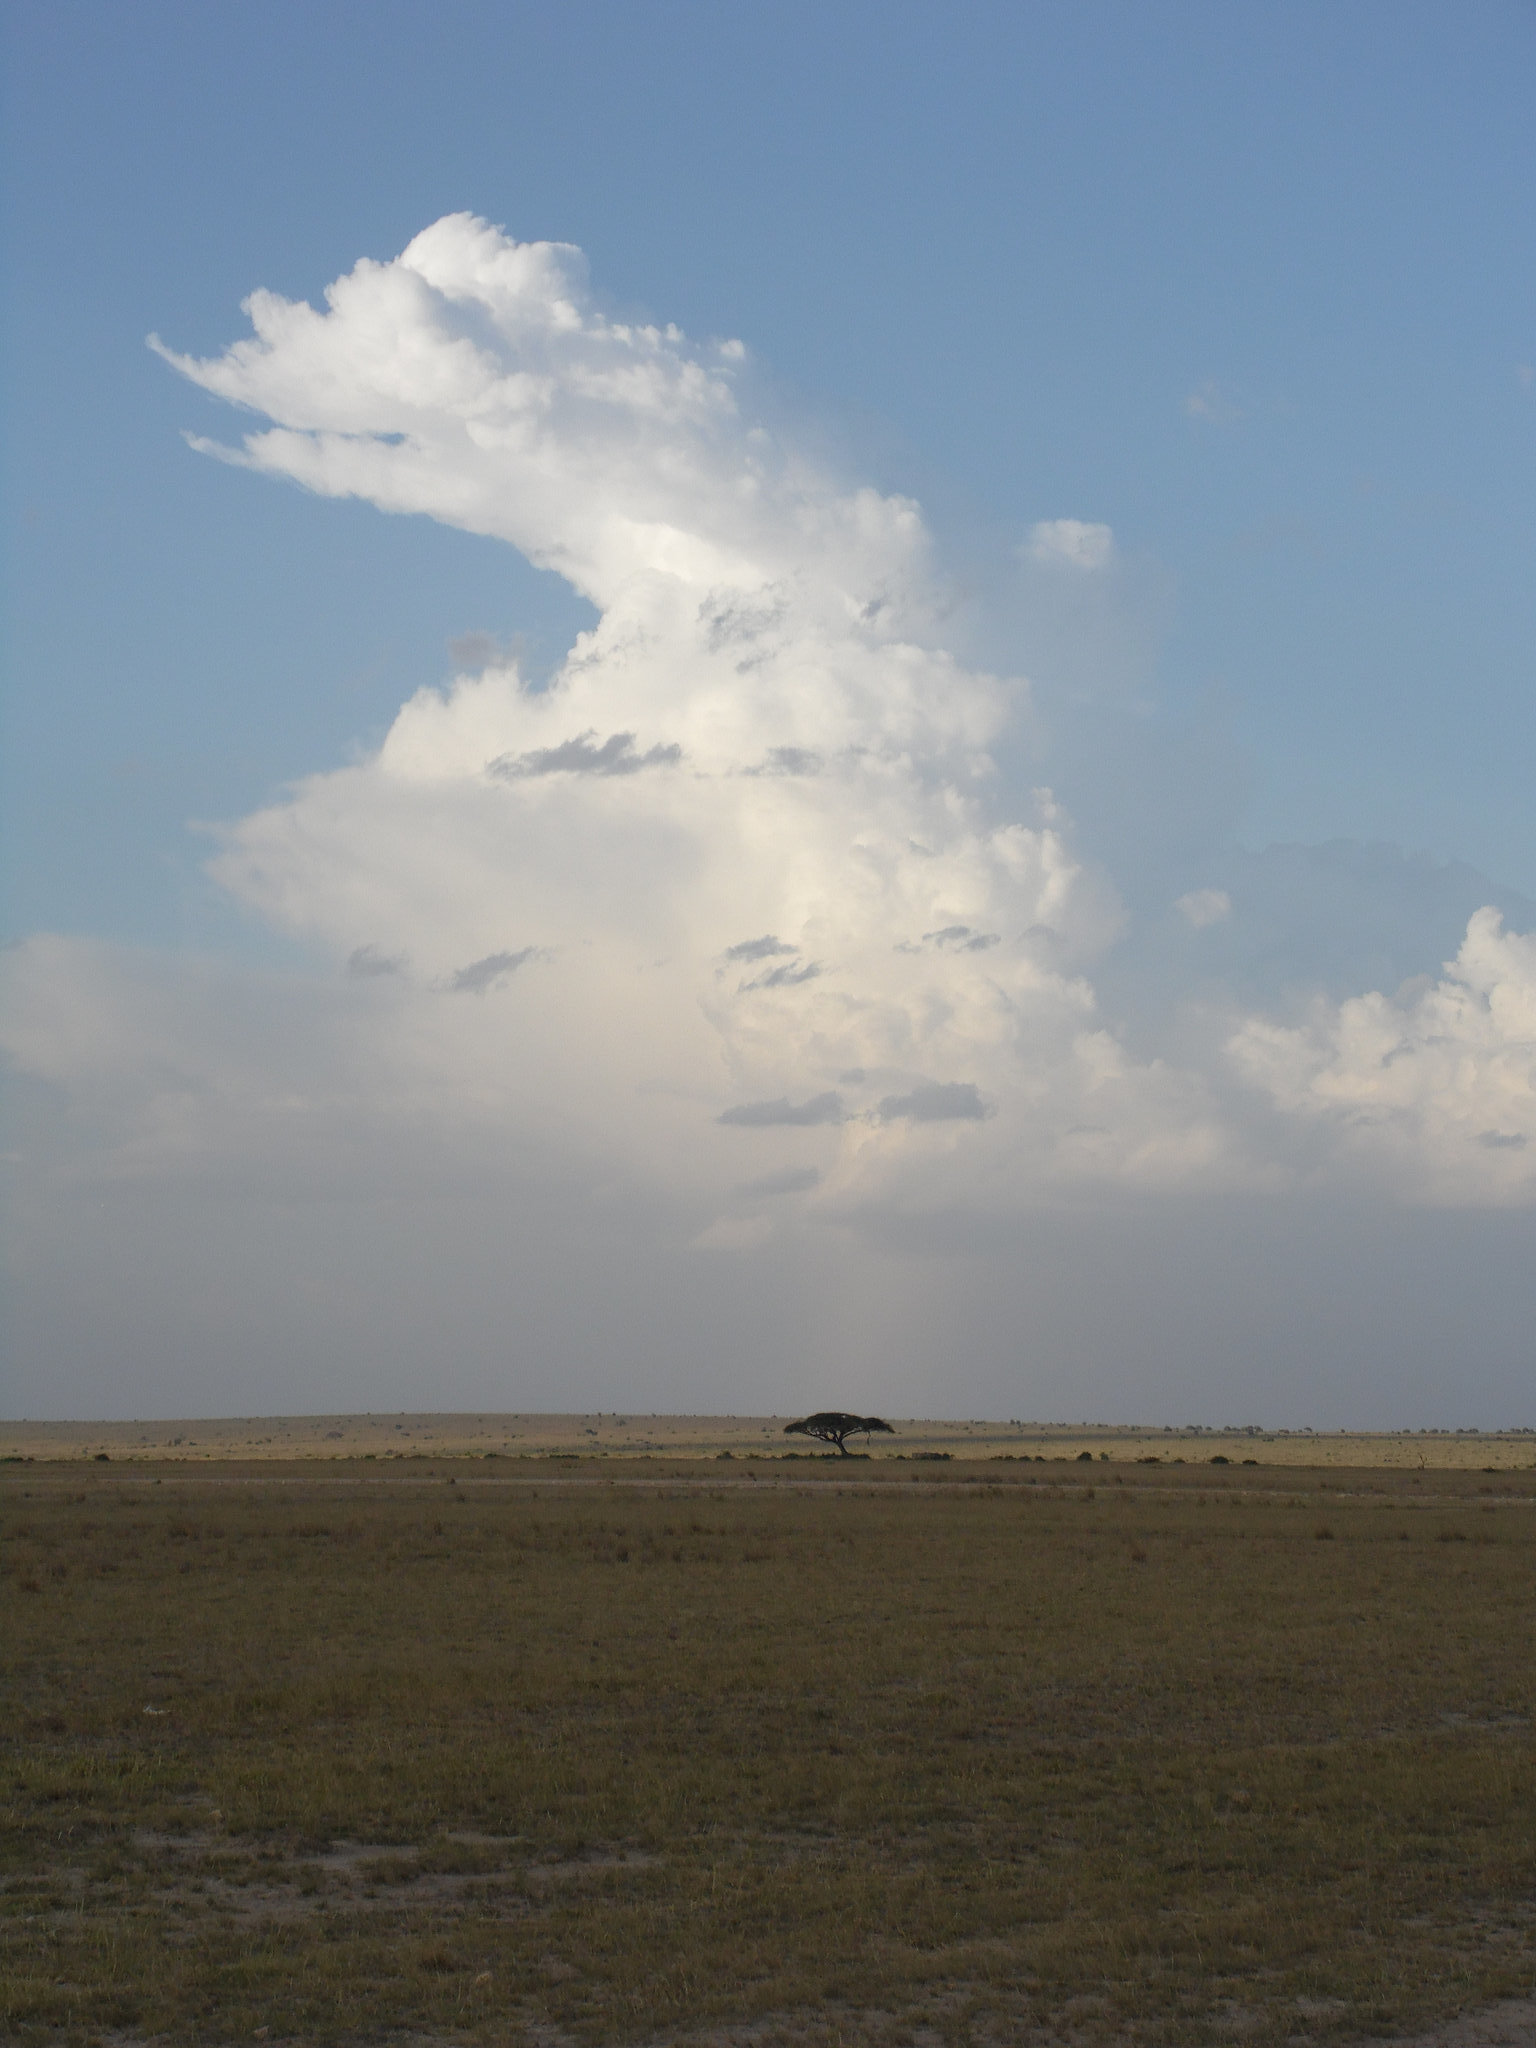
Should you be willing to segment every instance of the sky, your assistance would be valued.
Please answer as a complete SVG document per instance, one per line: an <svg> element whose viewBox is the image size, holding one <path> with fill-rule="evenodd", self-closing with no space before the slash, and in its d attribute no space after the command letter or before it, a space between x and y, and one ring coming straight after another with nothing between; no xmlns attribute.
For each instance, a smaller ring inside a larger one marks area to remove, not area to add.
<svg viewBox="0 0 1536 2048"><path fill-rule="evenodd" d="M0 1046L5 1084L4 1411L97 1417L427 1408L862 1411L1283 1426L1496 1427L1536 1423L1536 846L1529 793L1535 744L1536 15L1527 5L501 6L79 6L4 9L5 680L0 712Z"/></svg>

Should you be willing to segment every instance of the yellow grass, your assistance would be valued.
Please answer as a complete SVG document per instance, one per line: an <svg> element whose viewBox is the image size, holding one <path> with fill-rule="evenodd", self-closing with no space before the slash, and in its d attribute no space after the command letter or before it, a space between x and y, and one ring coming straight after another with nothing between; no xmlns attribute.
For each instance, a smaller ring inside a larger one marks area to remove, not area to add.
<svg viewBox="0 0 1536 2048"><path fill-rule="evenodd" d="M0 1421L0 1457L75 1458L105 1452L113 1459L272 1460L327 1458L576 1454L585 1457L699 1457L807 1450L804 1442L782 1437L789 1415L757 1417L626 1414L396 1414L202 1419L144 1422ZM1164 1460L1256 1459L1269 1466L1479 1470L1536 1469L1536 1430L1343 1433L1158 1428L1108 1425L1087 1427L891 1417L898 1437L873 1439L871 1453L881 1459L944 1451L955 1459L1029 1455L1072 1459L1085 1450L1115 1462L1158 1456Z"/></svg>

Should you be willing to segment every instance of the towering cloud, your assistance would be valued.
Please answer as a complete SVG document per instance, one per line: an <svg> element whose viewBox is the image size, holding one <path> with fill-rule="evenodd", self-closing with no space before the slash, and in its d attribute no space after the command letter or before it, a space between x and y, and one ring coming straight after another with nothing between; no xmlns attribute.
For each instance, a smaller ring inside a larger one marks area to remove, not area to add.
<svg viewBox="0 0 1536 2048"><path fill-rule="evenodd" d="M923 523L910 501L841 488L743 410L741 345L693 346L679 332L610 322L591 300L576 250L516 243L461 215L436 224L391 264L364 263L330 290L325 313L257 293L248 304L256 335L212 362L168 358L203 387L273 420L226 460L500 537L569 579L602 613L546 689L496 662L407 704L374 760L316 778L228 833L214 872L264 915L353 961L401 963L449 1088L471 1071L510 1120L569 1111L573 1138L595 1121L620 1155L638 1127L654 1170L732 1183L793 1134L795 1162L819 1168L808 1203L939 1197L946 1177L994 1176L994 1199L1088 1173L1177 1180L1223 1154L1199 1082L1135 1064L1100 1018L1084 971L1117 931L1117 903L1084 875L1043 795L1025 820L1000 815L990 749L1023 686L965 670L941 646ZM495 1031L433 1014L440 992L484 993ZM672 1128L662 1146L640 1105L661 1100ZM832 1101L839 1115L810 1118L790 1105Z"/></svg>
<svg viewBox="0 0 1536 2048"><path fill-rule="evenodd" d="M1536 1192L1536 947L1480 911L1457 959L1433 985L1257 1019L1204 972L1192 1024L1150 1053L1134 1018L1105 1016L1093 980L1125 923L1119 902L1075 849L1048 790L1012 803L992 756L1026 685L968 669L949 652L925 528L911 501L845 486L752 416L746 351L606 317L571 247L519 243L465 214L437 222L391 263L361 262L316 309L258 292L247 302L254 334L208 362L161 352L193 382L267 421L235 448L194 445L237 465L499 538L569 580L600 613L545 687L482 636L453 684L413 696L371 758L317 775L225 832L212 869L237 898L332 959L333 978L247 1001L215 967L173 971L73 942L38 939L12 958L11 1057L73 1105L72 1170L101 1180L211 1171L361 1149L441 1174L466 1157L659 1191L686 1211L701 1244L747 1246L812 1223L941 1210L1000 1213L1098 1189L1200 1190L1375 1179L1393 1195L1462 1203L1529 1201ZM1076 576L1114 563L1109 528L1061 518L1035 526L1023 552ZM1167 906L1180 946L1241 941L1243 892L1205 886Z"/></svg>

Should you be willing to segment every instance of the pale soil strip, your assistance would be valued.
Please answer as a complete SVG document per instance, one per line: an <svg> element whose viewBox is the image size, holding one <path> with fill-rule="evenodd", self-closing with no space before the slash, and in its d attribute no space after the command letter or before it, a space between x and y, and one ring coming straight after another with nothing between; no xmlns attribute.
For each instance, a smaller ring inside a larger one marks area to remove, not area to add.
<svg viewBox="0 0 1536 2048"><path fill-rule="evenodd" d="M1361 2048L1536 2048L1536 2000L1516 2000L1506 2002L1481 2012L1464 2015L1436 2029L1409 2037L1361 2043Z"/></svg>
<svg viewBox="0 0 1536 2048"><path fill-rule="evenodd" d="M571 1454L623 1458L639 1455L704 1457L728 1449L737 1455L783 1447L784 1416L685 1416L593 1414L430 1414L418 1413L129 1421L0 1420L0 1457L51 1460L107 1455L115 1461L173 1459L186 1462L328 1460L359 1457ZM1386 1469L1536 1469L1536 1431L1449 1434L1162 1429L1142 1425L1098 1426L891 1417L900 1446L909 1452L947 1450L956 1461L1036 1453L1069 1458L1081 1451L1107 1451L1116 1464L1142 1456L1183 1454L1192 1461L1260 1454L1265 1465Z"/></svg>

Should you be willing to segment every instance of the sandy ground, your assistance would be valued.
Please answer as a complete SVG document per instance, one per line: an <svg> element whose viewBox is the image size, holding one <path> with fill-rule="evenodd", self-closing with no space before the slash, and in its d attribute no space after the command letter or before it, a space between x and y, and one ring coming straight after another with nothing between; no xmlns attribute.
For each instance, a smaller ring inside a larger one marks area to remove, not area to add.
<svg viewBox="0 0 1536 2048"><path fill-rule="evenodd" d="M1507 2002L1484 2012L1465 2016L1438 2030L1390 2042L1363 2044L1363 2048L1536 2048L1536 1999Z"/></svg>
<svg viewBox="0 0 1536 2048"><path fill-rule="evenodd" d="M1465 2016L1436 2031L1405 2037L1362 2041L1358 2048L1536 2048L1536 2001L1512 2001L1477 2014ZM694 2039L708 2042L711 2048L752 2048L761 2038L760 2030L726 2030ZM396 2048L453 2048L448 2039L420 2034L395 2037ZM143 2037L115 2031L101 2036L103 2048L146 2048ZM300 2042L287 2038L270 2043L268 2048L303 2048ZM538 2029L531 2038L546 2038L554 2044L564 2037ZM1292 2036L1291 2048L1310 2048L1305 2035ZM656 2048L655 2038L636 2048Z"/></svg>
<svg viewBox="0 0 1536 2048"><path fill-rule="evenodd" d="M783 1434L788 1416L733 1417L639 1414L458 1414L401 1413L135 1421L0 1421L0 1458L72 1458L227 1460L435 1456L663 1456L774 1455L816 1447ZM876 1457L946 1452L954 1459L985 1459L1004 1455L1073 1458L1085 1450L1121 1462L1156 1456L1165 1462L1205 1463L1217 1456L1275 1466L1474 1470L1536 1470L1536 1431L1345 1433L1052 1426L994 1421L891 1418L896 1436L874 1438L869 1447Z"/></svg>

